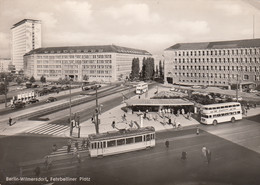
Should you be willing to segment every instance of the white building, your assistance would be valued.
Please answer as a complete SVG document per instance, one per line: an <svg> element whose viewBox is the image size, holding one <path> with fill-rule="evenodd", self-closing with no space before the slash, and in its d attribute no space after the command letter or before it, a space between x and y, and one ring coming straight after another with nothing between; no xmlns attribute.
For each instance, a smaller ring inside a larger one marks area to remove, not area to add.
<svg viewBox="0 0 260 185"><path fill-rule="evenodd" d="M0 58L0 72L8 72L8 65L12 64L11 63L11 59L9 58Z"/></svg>
<svg viewBox="0 0 260 185"><path fill-rule="evenodd" d="M12 45L11 50L12 48L12 64L15 65L16 71L17 72L22 69L23 69L24 64L23 63L23 55L28 52L34 49L40 48L41 46L41 21L37 20L27 19L25 19L13 25L11 29L12 37Z"/></svg>
<svg viewBox="0 0 260 185"><path fill-rule="evenodd" d="M245 86L252 84L260 84L260 38L256 39L239 40L227 41L210 42L190 43L178 43L168 48L164 51L165 61L165 82L176 84L188 85L227 86L239 83Z"/></svg>
<svg viewBox="0 0 260 185"><path fill-rule="evenodd" d="M41 79L41 76L45 76L49 80L58 80L59 78L63 78L68 77L72 78L76 81L82 81L84 76L88 76L89 81L110 82L126 79L129 75L131 71L132 62L133 58L139 58L140 63L139 64L141 69L143 58L152 57L150 53L144 50L130 48L113 45L102 45L100 46L90 46L56 47L40 48L33 50L29 52L24 55L24 71L26 76L33 76L37 79Z"/></svg>

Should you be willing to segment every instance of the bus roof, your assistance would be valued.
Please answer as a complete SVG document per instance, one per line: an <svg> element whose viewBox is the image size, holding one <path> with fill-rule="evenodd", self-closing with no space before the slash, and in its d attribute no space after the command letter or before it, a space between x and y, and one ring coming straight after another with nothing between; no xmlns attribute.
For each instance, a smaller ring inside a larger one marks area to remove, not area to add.
<svg viewBox="0 0 260 185"><path fill-rule="evenodd" d="M114 131L105 133L95 134L90 134L89 136L89 140L92 141L97 140L97 141L109 139L114 139L119 138L123 136L125 137L129 137L134 136L140 134L150 133L155 131L154 127L150 126L151 127L147 127L136 129L123 129L118 131Z"/></svg>
<svg viewBox="0 0 260 185"><path fill-rule="evenodd" d="M214 107L225 106L237 104L241 104L238 102L228 102L226 103L222 103L214 104L206 105L202 105L202 108Z"/></svg>

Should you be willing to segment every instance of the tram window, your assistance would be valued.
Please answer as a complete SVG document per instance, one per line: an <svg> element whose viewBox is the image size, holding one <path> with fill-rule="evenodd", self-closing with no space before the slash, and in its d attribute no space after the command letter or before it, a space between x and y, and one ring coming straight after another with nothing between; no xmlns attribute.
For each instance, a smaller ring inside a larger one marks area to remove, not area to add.
<svg viewBox="0 0 260 185"><path fill-rule="evenodd" d="M117 140L117 145L124 145L125 143L125 139L121 139Z"/></svg>
<svg viewBox="0 0 260 185"><path fill-rule="evenodd" d="M107 143L107 147L112 147L116 145L116 141L114 140L109 141Z"/></svg>
<svg viewBox="0 0 260 185"><path fill-rule="evenodd" d="M94 143L92 143L91 146L92 149L94 149Z"/></svg>
<svg viewBox="0 0 260 185"><path fill-rule="evenodd" d="M137 136L139 137L135 137L135 143L140 142L142 142L142 136Z"/></svg>
<svg viewBox="0 0 260 185"><path fill-rule="evenodd" d="M106 148L106 142L103 142L103 148Z"/></svg>
<svg viewBox="0 0 260 185"><path fill-rule="evenodd" d="M100 148L104 148L102 146L102 142L98 143L100 144Z"/></svg>
<svg viewBox="0 0 260 185"><path fill-rule="evenodd" d="M94 148L97 148L97 143L95 142L94 144Z"/></svg>
<svg viewBox="0 0 260 185"><path fill-rule="evenodd" d="M133 138L127 138L126 140L126 144L129 144L134 143Z"/></svg>
<svg viewBox="0 0 260 185"><path fill-rule="evenodd" d="M228 106L225 106L225 108L228 108Z"/></svg>
<svg viewBox="0 0 260 185"><path fill-rule="evenodd" d="M146 141L150 141L151 139L151 137L149 133L147 136L146 134Z"/></svg>

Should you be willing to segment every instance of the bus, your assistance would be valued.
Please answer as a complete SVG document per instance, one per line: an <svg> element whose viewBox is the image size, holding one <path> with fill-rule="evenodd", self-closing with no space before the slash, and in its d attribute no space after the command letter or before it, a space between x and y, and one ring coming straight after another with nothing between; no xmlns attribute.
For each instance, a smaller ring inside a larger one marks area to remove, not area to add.
<svg viewBox="0 0 260 185"><path fill-rule="evenodd" d="M132 129L124 129L117 131L110 132L99 134L93 134L89 135L88 142L90 157L101 157L105 156L112 155L134 151L143 149L147 149L151 148L155 146L155 131L154 127L142 127L144 128Z"/></svg>
<svg viewBox="0 0 260 185"><path fill-rule="evenodd" d="M136 94L142 94L148 91L148 84L143 82L144 83L141 83L137 84L136 89Z"/></svg>
<svg viewBox="0 0 260 185"><path fill-rule="evenodd" d="M207 105L202 106L201 115L201 123L206 124L211 124L215 125L219 123L232 121L230 122L234 123L237 120L241 120L242 118L242 111L241 104L237 102L230 102L226 103L223 103Z"/></svg>

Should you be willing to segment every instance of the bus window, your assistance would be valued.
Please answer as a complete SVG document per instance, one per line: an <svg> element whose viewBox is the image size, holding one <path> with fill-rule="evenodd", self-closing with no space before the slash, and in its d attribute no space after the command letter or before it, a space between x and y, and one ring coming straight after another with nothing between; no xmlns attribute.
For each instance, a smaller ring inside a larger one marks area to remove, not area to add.
<svg viewBox="0 0 260 185"><path fill-rule="evenodd" d="M133 138L126 138L126 144L129 144L134 143Z"/></svg>
<svg viewBox="0 0 260 185"><path fill-rule="evenodd" d="M217 107L217 109L220 109L220 107Z"/></svg>
<svg viewBox="0 0 260 185"><path fill-rule="evenodd" d="M117 141L117 146L122 145L126 144L125 143L125 139L120 139L118 140Z"/></svg>
<svg viewBox="0 0 260 185"><path fill-rule="evenodd" d="M225 108L228 108L228 106L225 106Z"/></svg>
<svg viewBox="0 0 260 185"><path fill-rule="evenodd" d="M107 143L107 147L112 147L116 145L116 141L114 140L109 141Z"/></svg>
<svg viewBox="0 0 260 185"><path fill-rule="evenodd" d="M223 106L219 107L222 109L225 107Z"/></svg>
<svg viewBox="0 0 260 185"><path fill-rule="evenodd" d="M232 107L232 105L227 106L230 107Z"/></svg>
<svg viewBox="0 0 260 185"><path fill-rule="evenodd" d="M207 106L205 109L206 110L208 110Z"/></svg>
<svg viewBox="0 0 260 185"><path fill-rule="evenodd" d="M212 110L212 108L209 108L209 110Z"/></svg>
<svg viewBox="0 0 260 185"><path fill-rule="evenodd" d="M213 110L218 108L214 107L213 106Z"/></svg>
<svg viewBox="0 0 260 185"><path fill-rule="evenodd" d="M237 114L240 114L240 111L237 111Z"/></svg>
<svg viewBox="0 0 260 185"><path fill-rule="evenodd" d="M142 142L142 136L137 136L139 137L135 137L135 143L140 142Z"/></svg>
<svg viewBox="0 0 260 185"><path fill-rule="evenodd" d="M106 142L103 142L103 148L106 148Z"/></svg>
<svg viewBox="0 0 260 185"><path fill-rule="evenodd" d="M91 146L92 149L94 149L94 143L92 143Z"/></svg>
<svg viewBox="0 0 260 185"><path fill-rule="evenodd" d="M151 139L151 137L149 133L147 136L146 134L146 141L150 141Z"/></svg>
<svg viewBox="0 0 260 185"><path fill-rule="evenodd" d="M209 115L209 118L212 118L212 115Z"/></svg>

